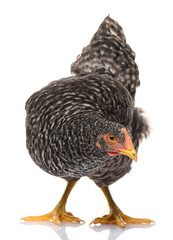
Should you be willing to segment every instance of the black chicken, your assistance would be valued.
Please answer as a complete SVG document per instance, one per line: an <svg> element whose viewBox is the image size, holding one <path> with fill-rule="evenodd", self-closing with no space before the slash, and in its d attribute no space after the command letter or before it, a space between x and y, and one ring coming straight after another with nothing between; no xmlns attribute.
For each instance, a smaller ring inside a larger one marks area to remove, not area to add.
<svg viewBox="0 0 173 240"><path fill-rule="evenodd" d="M91 223L115 223L121 227L124 227L126 223L151 223L152 221L148 219L137 219L129 217L122 212L114 202L109 191L108 186L116 181L131 170L132 159L137 161L137 155L134 149L138 149L139 143L143 137L147 137L149 129L146 119L142 116L142 110L134 107L134 99L137 85L139 87L138 68L135 62L135 54L127 43L124 34L120 25L108 16L105 19L93 37L89 45L83 49L82 53L72 65L71 70L74 75L68 78L64 78L53 82L32 95L26 103L26 109L27 113L26 122L27 147L31 157L37 165L45 171L51 174L65 179L68 183L65 191L60 201L52 212L42 216L22 218L26 221L52 221L56 224L61 224L62 221L82 221L65 210L66 201L72 189L78 180L83 176L87 176L95 182L103 192L108 202L110 209L110 213L101 218L97 218Z"/></svg>

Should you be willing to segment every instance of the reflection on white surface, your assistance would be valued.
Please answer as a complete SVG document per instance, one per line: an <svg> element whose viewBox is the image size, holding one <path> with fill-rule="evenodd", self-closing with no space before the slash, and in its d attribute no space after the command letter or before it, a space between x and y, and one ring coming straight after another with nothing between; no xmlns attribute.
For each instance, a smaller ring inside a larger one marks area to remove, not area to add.
<svg viewBox="0 0 173 240"><path fill-rule="evenodd" d="M111 225L106 225L96 226L92 227L93 230L97 232L103 231L105 230L109 230L109 235L107 239L108 240L114 240L119 239L117 238L125 232L125 231L136 228L149 228L153 226L155 224L130 224L126 225L126 227L125 228L121 228L114 224L109 224Z"/></svg>
<svg viewBox="0 0 173 240"><path fill-rule="evenodd" d="M109 231L109 232L107 240L115 240L119 238L125 231L136 228L149 228L153 226L155 224L127 224L125 228L121 228L116 225L112 224L108 224L110 225L103 225L91 227L87 226L92 230L90 231L101 232L106 230ZM23 223L21 224L30 225L40 225L45 226L50 228L58 235L61 240L72 240L66 232L66 229L71 228L76 228L81 227L85 224L75 223L64 223L60 226L55 225L54 223L48 222L44 221L46 222L29 222ZM85 230L84 233L85 235Z"/></svg>
<svg viewBox="0 0 173 240"><path fill-rule="evenodd" d="M37 222L22 222L22 224L27 225L39 225L46 226L50 228L58 235L60 239L65 240L70 240L70 239L67 234L66 232L66 228L70 227L75 228L79 227L83 225L83 223L63 223L63 225L58 226L51 222L44 221L40 222L39 221Z"/></svg>

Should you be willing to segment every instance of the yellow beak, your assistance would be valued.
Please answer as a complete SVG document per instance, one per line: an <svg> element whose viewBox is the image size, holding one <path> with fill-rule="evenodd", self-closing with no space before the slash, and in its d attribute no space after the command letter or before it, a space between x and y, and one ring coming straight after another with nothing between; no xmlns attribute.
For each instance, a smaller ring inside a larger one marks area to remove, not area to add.
<svg viewBox="0 0 173 240"><path fill-rule="evenodd" d="M122 154L127 156L134 160L136 163L137 161L137 154L135 150L136 149L130 149L126 150L122 149L120 150L121 154Z"/></svg>

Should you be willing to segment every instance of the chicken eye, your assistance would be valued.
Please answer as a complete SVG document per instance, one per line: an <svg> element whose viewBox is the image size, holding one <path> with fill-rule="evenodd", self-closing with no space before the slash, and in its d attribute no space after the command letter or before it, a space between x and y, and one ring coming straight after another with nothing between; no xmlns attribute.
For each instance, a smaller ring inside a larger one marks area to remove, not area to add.
<svg viewBox="0 0 173 240"><path fill-rule="evenodd" d="M112 142L116 142L116 140L115 136L111 135L109 135L108 138L109 141Z"/></svg>

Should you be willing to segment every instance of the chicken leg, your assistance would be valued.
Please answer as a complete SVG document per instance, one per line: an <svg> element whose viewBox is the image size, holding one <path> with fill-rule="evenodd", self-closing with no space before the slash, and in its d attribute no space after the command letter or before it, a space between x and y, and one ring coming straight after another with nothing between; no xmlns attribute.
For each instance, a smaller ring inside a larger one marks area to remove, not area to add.
<svg viewBox="0 0 173 240"><path fill-rule="evenodd" d="M84 221L76 217L74 217L72 213L66 212L65 208L67 200L68 197L71 191L75 185L76 183L76 181L73 181L68 183L63 195L61 199L54 209L49 213L44 215L38 216L30 216L22 218L21 220L28 221L50 221L56 224L57 225L61 225L61 222L65 221L66 222L84 222Z"/></svg>
<svg viewBox="0 0 173 240"><path fill-rule="evenodd" d="M124 228L125 226L125 224L132 223L136 223L140 224L147 223L153 223L155 222L149 219L143 219L133 218L126 215L120 210L113 200L109 190L108 187L102 187L99 189L101 189L105 196L108 202L109 208L110 208L110 212L108 215L104 215L102 218L97 218L93 220L90 224L90 225L93 224L101 223L102 224L110 224L114 223L118 225L120 227Z"/></svg>

